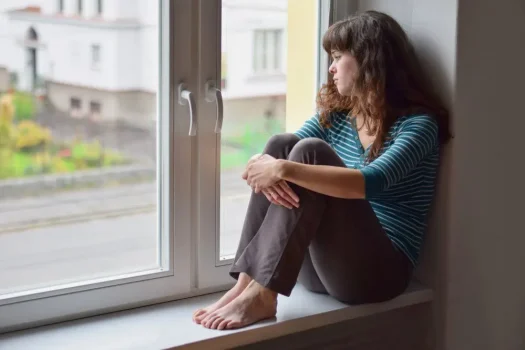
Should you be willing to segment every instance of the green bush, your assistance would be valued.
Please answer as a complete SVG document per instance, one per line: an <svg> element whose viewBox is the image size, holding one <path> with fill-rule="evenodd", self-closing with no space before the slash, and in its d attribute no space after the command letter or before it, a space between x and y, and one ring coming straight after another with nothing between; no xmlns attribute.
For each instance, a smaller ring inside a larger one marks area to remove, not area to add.
<svg viewBox="0 0 525 350"><path fill-rule="evenodd" d="M32 120L34 118L36 110L34 100L32 95L25 93L16 92L14 96L13 102L15 107L15 120L18 121Z"/></svg>

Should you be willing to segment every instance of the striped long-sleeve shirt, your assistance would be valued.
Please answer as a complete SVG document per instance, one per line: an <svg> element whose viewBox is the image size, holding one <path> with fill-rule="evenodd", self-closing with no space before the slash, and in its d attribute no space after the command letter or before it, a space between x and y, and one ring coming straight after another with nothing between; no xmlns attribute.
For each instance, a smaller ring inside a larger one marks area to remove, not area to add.
<svg viewBox="0 0 525 350"><path fill-rule="evenodd" d="M365 195L389 238L410 260L415 265L418 259L422 240L426 227L426 218L434 195L439 155L438 128L434 119L427 116L412 116L399 118L390 129L389 135L378 157L370 163L366 162L367 150L363 149L357 132L344 113L333 115L331 128L324 128L320 125L317 115L308 120L295 133L299 138L313 137L322 139L331 145L347 167L360 170L365 178Z"/></svg>

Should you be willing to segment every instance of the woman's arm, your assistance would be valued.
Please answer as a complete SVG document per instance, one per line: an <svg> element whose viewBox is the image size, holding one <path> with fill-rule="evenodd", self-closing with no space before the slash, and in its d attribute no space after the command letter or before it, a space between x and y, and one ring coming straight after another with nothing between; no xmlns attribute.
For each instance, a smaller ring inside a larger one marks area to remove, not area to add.
<svg viewBox="0 0 525 350"><path fill-rule="evenodd" d="M286 160L277 160L276 169L276 175L279 179L287 181L308 189L312 191L334 197L352 199L365 199L365 180L363 175L359 170L333 166L312 165L294 162Z"/></svg>

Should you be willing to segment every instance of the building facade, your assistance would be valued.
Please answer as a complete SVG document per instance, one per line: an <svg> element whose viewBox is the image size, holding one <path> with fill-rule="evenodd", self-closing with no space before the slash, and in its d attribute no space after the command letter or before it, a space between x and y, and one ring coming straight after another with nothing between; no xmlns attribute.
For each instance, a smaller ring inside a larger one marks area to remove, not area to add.
<svg viewBox="0 0 525 350"><path fill-rule="evenodd" d="M151 125L156 119L156 98L159 65L158 30L159 7L154 0L1 0L0 5L1 16L0 39L3 53L0 58L0 90L5 90L9 84L22 91L45 92L50 102L57 110L69 113L72 117L106 121L123 120L136 125ZM256 108L261 116L284 118L286 86L286 1L273 0L264 2L245 0L224 0L222 38L223 93L225 104L225 117L234 120L246 118Z"/></svg>

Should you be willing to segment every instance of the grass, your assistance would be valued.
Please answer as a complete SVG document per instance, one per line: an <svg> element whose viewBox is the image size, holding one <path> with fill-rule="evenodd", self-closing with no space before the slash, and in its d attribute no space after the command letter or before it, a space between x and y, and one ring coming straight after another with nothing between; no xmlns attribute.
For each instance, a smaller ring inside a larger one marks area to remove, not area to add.
<svg viewBox="0 0 525 350"><path fill-rule="evenodd" d="M238 132L223 136L222 142L225 150L221 152L221 170L228 170L243 167L254 154L262 152L269 138L273 135L284 131L284 127L279 123L275 121L245 124Z"/></svg>

